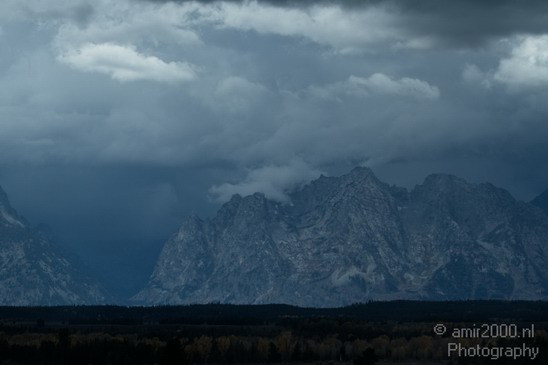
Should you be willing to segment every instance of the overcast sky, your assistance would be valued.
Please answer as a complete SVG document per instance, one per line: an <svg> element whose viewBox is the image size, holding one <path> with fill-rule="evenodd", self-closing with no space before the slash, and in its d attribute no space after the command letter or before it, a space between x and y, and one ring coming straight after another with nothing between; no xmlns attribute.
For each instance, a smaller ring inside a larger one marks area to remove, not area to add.
<svg viewBox="0 0 548 365"><path fill-rule="evenodd" d="M319 176L341 174L360 164L371 167L383 180L411 188L431 172L451 172L474 182L490 181L509 190L518 199L529 200L548 187L548 4L544 1L461 1L424 0L360 1L278 1L213 2L122 0L1 0L0 11L0 183L18 210L34 223L47 222L67 249L84 256L93 270L108 274L115 263L120 283L131 276L135 282L146 279L162 243L191 211L207 217L234 193L249 194L259 190L276 200L287 201L286 192Z"/></svg>

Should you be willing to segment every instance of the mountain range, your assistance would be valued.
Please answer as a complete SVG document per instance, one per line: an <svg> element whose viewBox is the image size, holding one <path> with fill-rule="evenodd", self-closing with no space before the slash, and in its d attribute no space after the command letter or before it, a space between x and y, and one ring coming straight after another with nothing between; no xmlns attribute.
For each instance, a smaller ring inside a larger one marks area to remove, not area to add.
<svg viewBox="0 0 548 365"><path fill-rule="evenodd" d="M489 183L473 184L453 175L433 174L411 190L387 184L379 180L369 168L359 167L340 177L322 176L289 194L287 202L274 201L259 192L245 197L236 194L211 218L203 219L195 215L187 217L177 232L165 243L149 281L142 290L130 299L131 304L150 305L204 303L284 303L302 306L323 307L339 306L372 300L412 299L423 300L488 299L548 299L548 190L529 203L516 200L508 192ZM101 304L111 301L97 281L83 274L84 270L64 255L47 232L33 227L12 208L4 191L0 189L0 305Z"/></svg>
<svg viewBox="0 0 548 365"><path fill-rule="evenodd" d="M210 220L191 215L165 244L153 273L146 287L132 298L133 303L147 304L230 303L280 303L319 307L338 306L371 300L412 299L424 300L481 299L548 299L548 217L540 207L545 200L541 196L531 204L515 200L510 193L489 183L473 184L452 175L433 173L411 191L381 182L369 168L359 167L340 177L321 177L289 195L290 205L271 200L259 193L244 197L235 194Z"/></svg>

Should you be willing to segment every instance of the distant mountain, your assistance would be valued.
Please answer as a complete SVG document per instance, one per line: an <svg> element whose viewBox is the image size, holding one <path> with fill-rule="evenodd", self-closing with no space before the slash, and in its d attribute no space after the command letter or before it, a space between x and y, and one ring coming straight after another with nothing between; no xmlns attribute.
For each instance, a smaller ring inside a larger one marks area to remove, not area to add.
<svg viewBox="0 0 548 365"><path fill-rule="evenodd" d="M532 204L542 209L548 216L548 189L541 194L530 202Z"/></svg>
<svg viewBox="0 0 548 365"><path fill-rule="evenodd" d="M337 306L374 299L541 299L548 299L548 218L532 205L517 201L506 191L489 184L471 184L455 176L440 174L431 175L411 191L382 183L368 168L357 168L342 177L321 177L290 196L292 204L286 205L267 199L259 193L244 197L236 195L220 209L213 219L203 220L195 216L189 217L174 236L167 241L146 287L132 299L135 303L150 304L200 303L216 302L229 303L285 303L303 306Z"/></svg>
<svg viewBox="0 0 548 365"><path fill-rule="evenodd" d="M79 273L67 259L61 255L51 242L50 234L31 227L27 221L12 208L5 192L0 187L0 305L51 305L74 304L93 304L105 302L105 297L98 285L90 279Z"/></svg>

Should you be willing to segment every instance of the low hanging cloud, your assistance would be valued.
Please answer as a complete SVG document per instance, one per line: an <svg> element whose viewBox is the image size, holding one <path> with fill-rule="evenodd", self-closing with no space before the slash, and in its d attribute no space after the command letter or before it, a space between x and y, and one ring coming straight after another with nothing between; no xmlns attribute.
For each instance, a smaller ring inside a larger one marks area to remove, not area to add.
<svg viewBox="0 0 548 365"><path fill-rule="evenodd" d="M313 168L301 160L294 160L286 165L270 165L255 169L249 170L246 177L243 181L234 184L226 183L220 185L216 185L210 188L209 192L214 199L219 202L226 202L235 194L246 196L258 192L264 193L266 197L283 203L288 203L289 199L288 194L294 189L307 183L316 178L321 174L320 170Z"/></svg>
<svg viewBox="0 0 548 365"><path fill-rule="evenodd" d="M58 60L68 65L77 70L88 72L95 72L105 74L115 80L123 82L141 80L148 80L162 82L175 83L193 80L196 76L195 68L191 64L180 62L166 62L159 58L154 56L148 56L138 52L131 46L108 43L96 44L92 43L88 43L75 50L68 51L58 56Z"/></svg>
<svg viewBox="0 0 548 365"><path fill-rule="evenodd" d="M512 88L533 87L548 86L548 35L532 36L522 38L512 50L510 56L501 60L497 70L494 74L494 79L507 85Z"/></svg>
<svg viewBox="0 0 548 365"><path fill-rule="evenodd" d="M262 34L274 34L288 36L299 36L320 44L329 46L341 51L368 50L380 45L384 47L421 49L437 47L446 48L463 48L483 46L502 38L510 37L516 34L544 34L548 32L548 3L543 0L529 0L526 7L520 1L510 0L484 1L470 0L453 1L449 0L350 0L344 1L322 0L260 0L256 1L242 0L227 0L223 1L203 0L193 1L177 0L178 4L201 4L203 9L210 7L200 16L208 15L199 20L215 20L223 27L245 30L253 30ZM153 4L173 2L166 0L148 0Z"/></svg>
<svg viewBox="0 0 548 365"><path fill-rule="evenodd" d="M196 4L192 3L176 4L172 3L158 4L121 0L113 4L108 2L95 3L92 19L84 26L77 22L64 21L59 28L55 41L55 45L60 48L65 48L88 43L102 43L115 42L119 44L130 44L156 48L162 45L192 46L201 44L202 42L196 30L192 29L190 19L193 13L199 11L200 7Z"/></svg>
<svg viewBox="0 0 548 365"><path fill-rule="evenodd" d="M247 31L254 31L260 34L271 34L306 39L320 45L327 46L341 53L367 52L372 51L381 44L388 45L397 48L428 48L430 44L430 37L424 35L414 36L407 33L397 26L397 16L385 8L372 6L356 8L349 10L339 5L318 3L305 7L282 7L263 2L253 1L245 1L240 3L228 2L221 2L217 6L209 8L209 15L201 18L205 21L209 20L217 24L221 28L230 28Z"/></svg>
<svg viewBox="0 0 548 365"><path fill-rule="evenodd" d="M400 79L395 79L382 73L376 73L366 78L352 75L345 81L319 87L313 85L309 90L310 94L316 97L326 99L335 99L340 100L341 97L346 96L361 98L376 95L385 95L411 97L418 99L428 99L432 100L440 97L440 93L439 89L423 80L405 77Z"/></svg>

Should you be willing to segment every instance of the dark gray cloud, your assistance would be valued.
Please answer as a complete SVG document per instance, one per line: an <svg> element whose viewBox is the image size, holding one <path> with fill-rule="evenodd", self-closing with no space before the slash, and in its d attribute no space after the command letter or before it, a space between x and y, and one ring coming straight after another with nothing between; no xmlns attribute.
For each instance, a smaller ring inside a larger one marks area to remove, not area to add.
<svg viewBox="0 0 548 365"><path fill-rule="evenodd" d="M436 40L436 45L446 47L478 47L502 37L509 37L516 34L543 34L548 32L548 4L541 0L533 0L526 3L513 0L489 0L483 1L465 0L461 1L443 0L351 0L347 1L325 0L258 0L256 3L279 7L302 8L318 6L342 7L351 10L356 10L375 7L384 9L397 17L393 25L422 37L430 37ZM220 2L211 0L198 0L204 4L214 4ZM247 2L239 0L229 1L235 4L242 4ZM177 3L184 3L188 1L173 1ZM165 2L160 0L150 0L154 2Z"/></svg>
<svg viewBox="0 0 548 365"><path fill-rule="evenodd" d="M502 37L509 37L516 34L542 34L548 32L548 4L543 1L531 1L526 4L514 0L490 1L475 1L471 0L457 1L414 0L408 1L400 0L386 2L397 8L401 15L404 26L420 34L429 34L438 39L441 45L467 47L477 47Z"/></svg>

